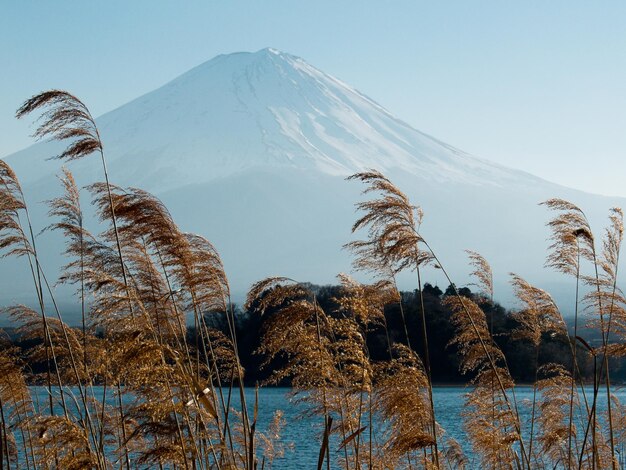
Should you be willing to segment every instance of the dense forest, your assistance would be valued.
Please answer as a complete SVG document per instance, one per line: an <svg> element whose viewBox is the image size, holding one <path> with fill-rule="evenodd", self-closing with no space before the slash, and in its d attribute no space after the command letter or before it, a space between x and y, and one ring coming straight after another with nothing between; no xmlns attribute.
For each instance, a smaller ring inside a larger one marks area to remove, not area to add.
<svg viewBox="0 0 626 470"><path fill-rule="evenodd" d="M566 334L544 333L540 345L538 358L535 357L535 347L525 338L517 337L516 331L520 326L511 311L479 294L473 293L470 287L458 288L460 294L475 301L485 313L490 328L496 341L506 357L512 377L518 383L531 383L535 381L536 365L559 364L571 369L571 351ZM451 343L455 335L455 327L451 321L452 311L443 301L445 297L455 295L451 285L444 291L427 283L423 286L423 295L433 382L441 384L466 384L470 378L459 373L460 360L456 346ZM265 322L272 314L271 310L263 316L237 308L237 335L241 361L246 371L245 377L247 384L264 383L279 364L272 363L263 368L264 356L258 352L263 336ZM402 318L404 314L410 345L422 358L424 354L422 339L419 291L401 292L403 313L398 303L388 306L385 311L387 329L391 342L408 344ZM342 291L340 286L321 286L309 285L323 310L330 314L340 315L338 301ZM372 359L384 360L387 354L387 342L385 328L381 325L368 333L367 344ZM578 355L578 365L585 380L590 381L593 376L593 362L586 350L580 349ZM626 381L626 368L623 360L611 358L611 378L617 383ZM225 317L219 314L209 314L206 318L212 326L226 333L227 325ZM592 329L582 334L590 344L595 340Z"/></svg>
<svg viewBox="0 0 626 470"><path fill-rule="evenodd" d="M496 341L506 357L512 376L517 383L534 383L536 366L547 364L559 364L571 369L571 350L566 335L558 333L543 333L537 358L534 346L525 338L517 337L516 332L520 326L511 311L466 287L460 287L457 292L477 303L485 313L489 327ZM422 291L432 367L433 382L437 384L466 384L470 378L460 373L460 359L456 345L452 344L456 329L450 319L454 312L443 302L446 297L455 295L451 285L445 291L426 282ZM386 331L382 324L368 332L367 344L372 360L384 360L387 355L387 333L392 344L398 343L409 344L422 358L424 354L422 339L420 301L419 291L401 292L402 302L389 305L385 308ZM245 371L244 379L247 385L263 384L272 385L271 376L273 371L282 367L287 357L277 358L266 364L264 355L260 351L266 323L273 313L270 309L262 315L234 305L236 334L240 359ZM314 292L321 308L330 315L341 316L339 301L342 295L342 287L338 285L319 285L306 284L306 288ZM4 328L5 337L22 351L22 356L33 372L32 383L37 382L38 373L46 366L42 363L32 363L30 351L41 342L23 336L18 328ZM223 312L213 312L204 314L206 325L229 336L227 317ZM585 350L580 349L578 355L578 366L585 381L591 381L593 376L593 362ZM610 358L611 377L617 384L626 382L626 362L617 358ZM583 330L582 335L590 345L599 340L593 336L594 330ZM194 326L188 328L188 340L191 345L195 334ZM289 380L282 380L278 385L290 386ZM406 333L402 319L403 313L405 318Z"/></svg>

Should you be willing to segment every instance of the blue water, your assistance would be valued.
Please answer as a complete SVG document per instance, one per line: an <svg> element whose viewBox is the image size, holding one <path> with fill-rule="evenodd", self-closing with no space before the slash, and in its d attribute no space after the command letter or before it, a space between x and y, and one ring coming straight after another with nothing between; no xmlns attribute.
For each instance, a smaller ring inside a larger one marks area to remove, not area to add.
<svg viewBox="0 0 626 470"><path fill-rule="evenodd" d="M272 469L315 468L320 447L323 416L305 416L306 405L297 402L287 388L265 388L259 390L259 403L257 429L262 432L266 430L273 417L275 410L283 410L286 425L282 433L282 442L288 447L283 458L275 460ZM434 397L437 420L447 433L461 444L466 454L470 459L470 468L478 468L472 457L471 447L465 436L461 414L467 389L463 387L434 387ZM528 422L533 392L532 387L520 386L515 388L522 422ZM47 391L45 387L32 387L34 401L46 407ZM339 442L336 437L331 443L331 457L338 462L343 454L338 450ZM614 393L622 403L626 403L626 390L614 389ZM254 389L246 389L247 399L249 407L254 403ZM600 393L599 416L606 407L605 395ZM238 393L234 393L232 404L234 410L239 408ZM100 387L95 387L96 396L101 393ZM589 387L586 391L590 397L593 392Z"/></svg>

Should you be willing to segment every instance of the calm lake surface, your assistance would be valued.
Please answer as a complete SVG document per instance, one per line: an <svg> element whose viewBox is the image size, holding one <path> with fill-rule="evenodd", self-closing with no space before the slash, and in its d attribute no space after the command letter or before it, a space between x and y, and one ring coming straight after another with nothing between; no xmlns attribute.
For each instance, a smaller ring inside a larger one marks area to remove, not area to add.
<svg viewBox="0 0 626 470"><path fill-rule="evenodd" d="M309 417L303 416L305 405L296 403L288 388L264 388L259 390L258 430L262 432L266 430L273 417L275 410L282 410L287 422L282 434L282 441L292 446L292 450L286 450L284 458L275 460L273 469L291 469L296 468L307 469L316 467L320 444L323 418L319 416ZM472 462L472 452L463 429L462 411L467 387L434 387L434 397L437 420L447 433L459 442ZM528 421L530 414L529 408L532 401L533 389L528 386L517 386L515 391L522 421ZM45 387L32 387L34 401L45 405L47 398L47 391ZM342 454L338 451L339 441L336 437L331 444L331 459L334 452L337 462ZM615 388L613 391L622 404L626 402L626 388ZM599 397L599 413L606 409L606 399L601 390ZM246 390L249 407L254 401L254 389L250 388ZM232 405L237 410L239 400L234 393ZM592 396L592 388L586 388L588 396ZM469 468L479 468L475 461ZM95 387L96 394L102 391ZM339 468L336 464L333 468Z"/></svg>

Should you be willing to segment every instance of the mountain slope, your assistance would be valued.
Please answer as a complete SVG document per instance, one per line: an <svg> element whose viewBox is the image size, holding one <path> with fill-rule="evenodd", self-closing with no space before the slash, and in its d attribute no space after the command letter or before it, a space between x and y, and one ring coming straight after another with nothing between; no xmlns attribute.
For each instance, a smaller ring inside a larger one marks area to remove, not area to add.
<svg viewBox="0 0 626 470"><path fill-rule="evenodd" d="M386 174L426 211L422 231L461 284L468 273L462 248L478 250L491 260L501 285L508 271L515 271L535 282L552 284L560 279L542 268L546 244L546 211L536 204L549 197L567 197L587 209L592 222L601 223L608 207L625 202L582 193L473 157L410 127L361 93L294 56L266 48L255 53L240 53L218 56L161 87L97 119L107 155L112 183L144 188L162 197L183 229L200 233L212 240L223 257L235 292L244 292L251 283L266 275L281 274L315 282L332 282L337 272L350 270L350 257L340 247L351 239L350 227L355 218L353 206L362 187L343 179L354 172L375 168ZM6 158L20 177L39 229L45 224L45 207L37 202L56 196L61 189L53 175L59 172L59 161L44 161L59 152L59 143L40 143ZM0 265L0 273L10 268L14 274L0 290L0 301L27 300L31 294L20 267L10 262ZM80 185L103 179L98 159L87 158L69 165ZM55 273L60 262L61 241L46 233L40 237L47 269ZM426 277L444 285L441 274L433 271ZM412 288L412 275L401 279L401 287Z"/></svg>

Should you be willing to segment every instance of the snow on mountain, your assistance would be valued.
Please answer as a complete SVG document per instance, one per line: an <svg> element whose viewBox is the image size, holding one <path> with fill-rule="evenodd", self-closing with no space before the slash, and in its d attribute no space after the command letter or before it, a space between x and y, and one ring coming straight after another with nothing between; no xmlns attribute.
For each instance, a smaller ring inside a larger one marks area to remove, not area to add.
<svg viewBox="0 0 626 470"><path fill-rule="evenodd" d="M315 282L333 282L336 273L350 270L350 257L340 247L352 238L350 227L355 218L353 205L362 187L343 179L354 172L375 168L390 176L427 213L422 230L463 283L468 279L463 248L479 250L491 260L501 285L509 271L515 271L532 281L554 283L555 275L542 268L547 243L544 225L548 215L537 203L551 196L566 197L588 209L591 220L602 224L607 208L625 201L595 196L557 186L526 173L510 169L474 157L410 127L363 94L295 56L269 48L257 52L221 55L195 68L167 84L97 119L113 184L140 187L161 196L183 228L200 233L212 240L222 255L235 292L244 292L252 282L268 275L281 274ZM59 143L40 143L7 157L21 181L40 228L47 224L44 205L39 202L58 195L60 188L54 176L59 172L59 162L46 160L60 151ZM96 156L69 165L80 185L103 179L99 162ZM0 289L0 303L29 298L26 276L14 275ZM48 269L55 272L60 264L61 241L46 233L40 237ZM13 262L5 262L0 271L17 270ZM433 272L430 279L443 285L441 274ZM412 277L406 276L403 287L411 288Z"/></svg>
<svg viewBox="0 0 626 470"><path fill-rule="evenodd" d="M392 115L372 100L340 81L320 71L297 57L270 48L254 53L238 53L219 56L195 68L157 90L141 97L97 119L111 166L125 184L135 184L150 190L174 189L182 184L197 184L252 168L266 167L314 170L335 176L345 176L364 169L376 168L384 172L395 169L440 182L459 182L502 186L524 178L521 174L472 157L412 128ZM36 175L47 176L47 170Z"/></svg>

